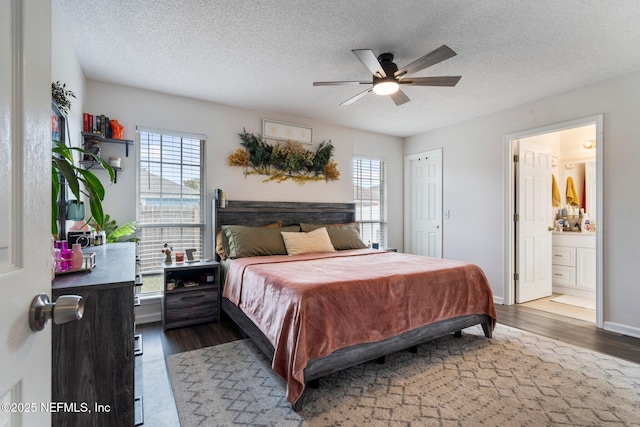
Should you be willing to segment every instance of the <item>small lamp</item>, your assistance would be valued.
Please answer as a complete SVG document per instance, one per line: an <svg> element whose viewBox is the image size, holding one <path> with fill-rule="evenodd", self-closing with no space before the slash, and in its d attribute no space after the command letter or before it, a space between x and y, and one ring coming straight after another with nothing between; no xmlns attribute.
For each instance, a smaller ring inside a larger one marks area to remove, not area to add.
<svg viewBox="0 0 640 427"><path fill-rule="evenodd" d="M596 146L596 141L594 140L587 140L583 142L583 147L586 149L594 149Z"/></svg>

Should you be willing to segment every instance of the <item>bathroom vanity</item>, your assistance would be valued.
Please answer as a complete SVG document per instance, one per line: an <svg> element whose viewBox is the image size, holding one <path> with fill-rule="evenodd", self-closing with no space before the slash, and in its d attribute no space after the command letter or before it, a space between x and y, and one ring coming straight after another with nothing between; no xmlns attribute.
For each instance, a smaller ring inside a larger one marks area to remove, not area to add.
<svg viewBox="0 0 640 427"><path fill-rule="evenodd" d="M588 298L595 298L596 282L596 237L594 232L554 232L552 238L552 284L554 293L567 294Z"/></svg>

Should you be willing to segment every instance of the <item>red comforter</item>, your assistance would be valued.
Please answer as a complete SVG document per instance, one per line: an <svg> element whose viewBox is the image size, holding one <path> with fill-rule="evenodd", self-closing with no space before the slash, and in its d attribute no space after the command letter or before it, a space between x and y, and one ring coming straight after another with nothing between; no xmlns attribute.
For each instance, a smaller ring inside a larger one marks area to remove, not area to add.
<svg viewBox="0 0 640 427"><path fill-rule="evenodd" d="M464 262L372 250L349 250L336 253L241 258L233 261L228 271L223 296L241 308L271 342L275 349L272 368L287 381L287 399L294 404L304 390L304 370L308 360L325 356L340 348L351 345L382 340L433 322L470 314L489 314L495 321L496 316L491 289L482 270L478 266Z"/></svg>

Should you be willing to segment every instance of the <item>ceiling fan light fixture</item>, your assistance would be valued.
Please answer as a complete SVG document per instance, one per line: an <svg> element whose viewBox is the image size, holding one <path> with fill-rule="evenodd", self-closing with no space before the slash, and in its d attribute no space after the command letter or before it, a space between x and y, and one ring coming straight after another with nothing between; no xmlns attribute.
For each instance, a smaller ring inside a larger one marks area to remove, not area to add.
<svg viewBox="0 0 640 427"><path fill-rule="evenodd" d="M587 149L594 149L596 145L596 141L594 140L588 140L583 142L583 147Z"/></svg>
<svg viewBox="0 0 640 427"><path fill-rule="evenodd" d="M373 92L378 95L389 95L394 93L399 90L399 84L394 80L382 80L374 84L373 88Z"/></svg>

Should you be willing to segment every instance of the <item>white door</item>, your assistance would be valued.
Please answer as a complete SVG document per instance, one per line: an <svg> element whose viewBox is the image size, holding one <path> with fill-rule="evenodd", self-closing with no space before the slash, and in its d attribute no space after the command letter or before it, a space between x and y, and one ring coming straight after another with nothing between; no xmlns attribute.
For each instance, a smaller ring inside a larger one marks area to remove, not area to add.
<svg viewBox="0 0 640 427"><path fill-rule="evenodd" d="M517 253L516 260L516 270L518 277L516 281L516 302L521 303L552 295L552 274L551 267L552 233L548 228L553 225L551 199L551 148L524 141L518 141L518 155L519 159L516 166L516 213L518 217L516 224Z"/></svg>
<svg viewBox="0 0 640 427"><path fill-rule="evenodd" d="M51 1L0 0L0 293L2 297L0 306L0 400L3 404L0 413L0 426L44 426L52 424L50 414L41 405L51 401L51 325L37 333L31 331L28 321L29 307L35 295L42 293L51 294L50 188L51 174Z"/></svg>
<svg viewBox="0 0 640 427"><path fill-rule="evenodd" d="M414 156L409 158L411 170L411 197L410 201L411 209L411 253L421 255L438 258L442 258L442 155L441 150L434 150L429 152Z"/></svg>

